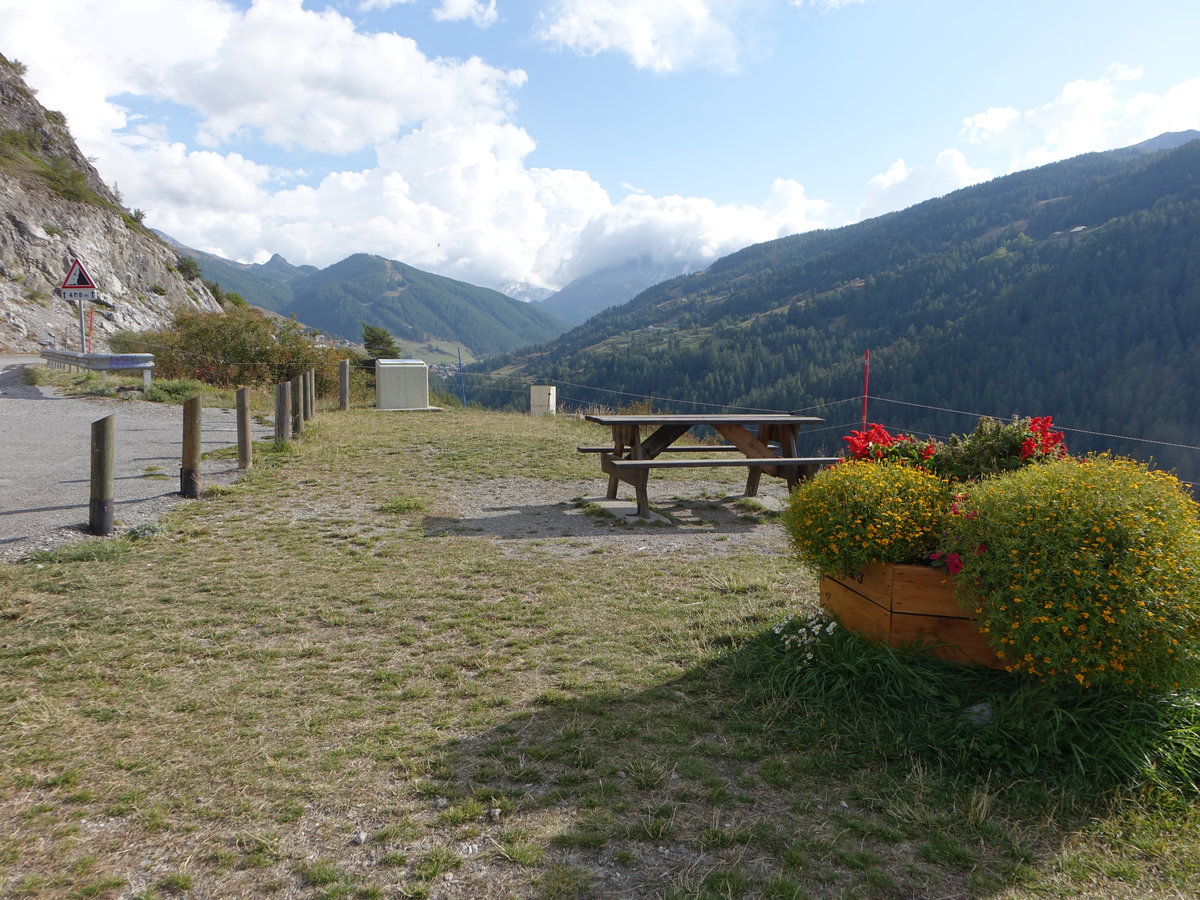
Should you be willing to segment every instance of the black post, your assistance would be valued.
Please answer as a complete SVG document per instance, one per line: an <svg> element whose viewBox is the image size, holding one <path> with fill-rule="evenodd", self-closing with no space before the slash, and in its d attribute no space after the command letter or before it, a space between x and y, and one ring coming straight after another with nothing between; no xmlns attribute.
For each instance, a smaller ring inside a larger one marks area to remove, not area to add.
<svg viewBox="0 0 1200 900"><path fill-rule="evenodd" d="M114 528L114 469L115 415L110 415L91 424L91 471L89 517L89 532L95 535L107 535L112 533Z"/></svg>

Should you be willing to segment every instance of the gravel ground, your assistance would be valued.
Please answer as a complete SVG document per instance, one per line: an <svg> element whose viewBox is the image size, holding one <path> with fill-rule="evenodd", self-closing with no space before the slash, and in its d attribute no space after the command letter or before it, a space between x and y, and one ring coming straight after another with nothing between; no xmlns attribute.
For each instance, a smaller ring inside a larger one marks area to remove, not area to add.
<svg viewBox="0 0 1200 900"><path fill-rule="evenodd" d="M88 537L91 423L109 415L116 415L116 442L114 466L115 517L119 531L156 520L166 511L185 500L178 494L182 435L182 408L134 400L67 396L52 387L25 385L21 371L22 365L39 362L37 358L0 356L0 451L5 462L0 470L0 562L10 562L36 551L53 549ZM202 451L237 445L236 418L233 411L212 409L203 412ZM233 482L239 474L234 460L205 460L202 465L201 488ZM273 436L270 427L254 425L255 439Z"/></svg>
<svg viewBox="0 0 1200 900"><path fill-rule="evenodd" d="M760 497L744 500L733 485L709 480L650 481L651 507L663 514L656 523L646 524L632 515L636 508L632 499L612 506L602 500L604 481L556 482L533 479L509 478L451 485L444 500L458 512L454 517L429 517L424 521L427 534L452 533L495 536L507 553L516 554L542 554L550 543L560 557L602 552L629 552L653 555L681 554L697 556L725 555L742 552L785 553L787 548L783 529L762 514L780 509L787 489L783 481L763 485Z"/></svg>

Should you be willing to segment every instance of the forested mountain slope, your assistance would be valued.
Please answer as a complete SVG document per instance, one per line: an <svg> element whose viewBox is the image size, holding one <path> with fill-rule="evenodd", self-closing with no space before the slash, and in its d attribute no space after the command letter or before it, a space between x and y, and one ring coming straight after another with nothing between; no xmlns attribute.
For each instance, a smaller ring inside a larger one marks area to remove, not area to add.
<svg viewBox="0 0 1200 900"><path fill-rule="evenodd" d="M1195 387L1200 366L1200 140L1151 153L1145 147L1087 155L1005 177L854 226L790 237L741 250L701 272L657 286L528 354L498 359L492 370L654 397L768 409L793 409L825 405L830 422L854 421L852 408L833 404L861 394L863 350L872 350L872 395L915 404L991 413L1051 414L1063 425L1172 443L1200 444L1200 397ZM935 433L969 430L973 421L924 409L877 403L872 418ZM1155 457L1185 474L1200 477L1199 454L1166 446L1119 447ZM611 404L615 395L572 387L571 396ZM1113 442L1075 434L1076 446Z"/></svg>
<svg viewBox="0 0 1200 900"><path fill-rule="evenodd" d="M564 331L565 324L531 304L525 304L492 290L425 272L395 261L367 254L356 254L336 264L290 282L293 301L282 311L292 314L307 325L354 340L362 337L362 322L382 327L400 339L418 341L433 337L460 342L478 356L500 353L552 337Z"/></svg>
<svg viewBox="0 0 1200 900"><path fill-rule="evenodd" d="M175 245L198 261L203 277L253 304L283 315L293 315L306 325L350 341L361 341L363 323L384 328L403 341L424 342L433 339L461 345L476 356L500 353L548 339L562 332L567 326L546 311L488 289L436 275L378 256L358 253L325 269L293 265L277 254L263 264L243 264L181 246Z"/></svg>

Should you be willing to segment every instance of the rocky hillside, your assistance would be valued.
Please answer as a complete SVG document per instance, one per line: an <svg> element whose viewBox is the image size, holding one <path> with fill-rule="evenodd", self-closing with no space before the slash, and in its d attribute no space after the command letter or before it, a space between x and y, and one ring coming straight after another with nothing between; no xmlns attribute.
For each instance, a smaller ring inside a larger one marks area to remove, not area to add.
<svg viewBox="0 0 1200 900"><path fill-rule="evenodd" d="M80 346L76 303L59 298L57 291L75 257L81 260L98 287L101 298L93 306L93 350L105 350L109 336L117 330L162 327L181 309L219 310L219 305L194 272L178 270L179 255L143 226L135 215L128 212L74 143L62 114L46 110L23 81L21 65L0 55L0 352L34 352L49 346L75 350Z"/></svg>

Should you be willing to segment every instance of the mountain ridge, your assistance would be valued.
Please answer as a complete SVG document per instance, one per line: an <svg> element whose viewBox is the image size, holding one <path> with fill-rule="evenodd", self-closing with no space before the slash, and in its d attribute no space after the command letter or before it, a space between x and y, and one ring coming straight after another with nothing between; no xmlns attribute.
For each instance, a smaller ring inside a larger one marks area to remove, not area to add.
<svg viewBox="0 0 1200 900"><path fill-rule="evenodd" d="M543 310L495 291L434 274L374 254L356 253L323 269L312 266L295 266L277 253L264 263L241 263L189 248L167 235L167 239L197 260L203 277L255 305L282 315L293 315L309 327L355 342L361 341L363 323L381 327L408 344L425 345L438 342L460 345L472 357L504 352L557 335L567 326Z"/></svg>
<svg viewBox="0 0 1200 900"><path fill-rule="evenodd" d="M650 288L623 306L606 310L551 342L493 360L479 371L530 376L540 383L571 382L573 399L602 404L629 395L757 409L828 408L831 422L847 418L835 405L861 393L863 350L872 352L872 393L914 404L997 413L1052 414L1086 429L1192 446L1200 443L1200 401L1180 380L1200 363L1200 142L1185 133L1168 139L1173 148L1093 153L1009 175L855 225L800 234L746 248L714 262L708 269ZM961 418L914 411L907 411L902 427L942 435L972 427ZM1158 448L1160 459L1200 477L1200 467L1187 449ZM489 396L485 381L474 394L479 402L500 404L503 395Z"/></svg>

